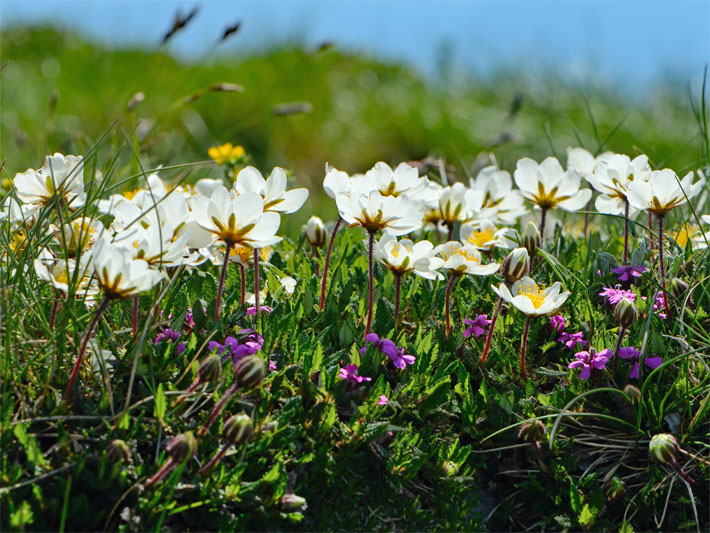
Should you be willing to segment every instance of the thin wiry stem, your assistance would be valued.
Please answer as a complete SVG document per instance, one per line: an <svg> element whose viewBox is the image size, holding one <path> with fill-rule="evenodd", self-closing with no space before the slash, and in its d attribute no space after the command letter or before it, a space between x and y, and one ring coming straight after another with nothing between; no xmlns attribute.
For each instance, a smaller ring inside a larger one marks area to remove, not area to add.
<svg viewBox="0 0 710 533"><path fill-rule="evenodd" d="M532 316L527 316L522 339L521 350L521 374L524 379L527 379L526 368L526 351L528 340L529 329Z"/></svg>
<svg viewBox="0 0 710 533"><path fill-rule="evenodd" d="M545 238L545 227L547 210L546 208L542 208L541 218L540 231L540 245L542 246L544 242Z"/></svg>
<svg viewBox="0 0 710 533"><path fill-rule="evenodd" d="M200 475L204 475L210 471L224 456L231 446L231 443L228 442L211 458L209 462L202 467L200 471Z"/></svg>
<svg viewBox="0 0 710 533"><path fill-rule="evenodd" d="M664 219L665 215L658 215L659 237L658 245L659 251L660 272L663 291L664 305L666 313L669 314L670 313L667 295L666 286L666 279L664 261L663 251L664 247L663 243L664 225Z"/></svg>
<svg viewBox="0 0 710 533"><path fill-rule="evenodd" d="M108 306L111 300L111 296L105 295L101 303L97 309L87 331L74 366L72 370L66 390L63 398L63 402L67 402L69 398L82 363L88 343L93 331L101 316Z"/></svg>
<svg viewBox="0 0 710 533"><path fill-rule="evenodd" d="M259 267L259 250L255 248L253 252L254 272L254 286L255 306L255 310L257 321L260 314L260 296L259 292L260 290Z"/></svg>
<svg viewBox="0 0 710 533"><path fill-rule="evenodd" d="M653 226L653 215L651 211L649 211L648 214L648 221L649 235L650 247L650 251L653 251L655 248L654 239L652 230Z"/></svg>
<svg viewBox="0 0 710 533"><path fill-rule="evenodd" d="M619 333L615 347L614 354L614 362L613 360L612 371L616 371L619 356L618 355L624 337L628 329L620 325Z"/></svg>
<svg viewBox="0 0 710 533"><path fill-rule="evenodd" d="M241 263L239 263L240 272L241 296L241 304L243 305L246 300L246 270L245 266Z"/></svg>
<svg viewBox="0 0 710 533"><path fill-rule="evenodd" d="M133 297L132 320L132 334L135 335L137 331L138 327L139 300L138 294Z"/></svg>
<svg viewBox="0 0 710 533"><path fill-rule="evenodd" d="M343 220L339 216L333 229L327 251L325 260L322 280L321 285L321 291L319 307L321 312L324 308L325 302L325 296L328 273L330 260L335 237L340 225Z"/></svg>
<svg viewBox="0 0 710 533"><path fill-rule="evenodd" d="M402 275L395 273L395 308L394 313L395 327L398 323L398 318L400 303L400 295L401 291Z"/></svg>
<svg viewBox="0 0 710 533"><path fill-rule="evenodd" d="M373 261L373 252L375 236L375 231L369 231L368 262L369 286L368 311L365 335L370 333L373 315L374 299L374 284Z"/></svg>
<svg viewBox="0 0 710 533"><path fill-rule="evenodd" d="M628 264L628 254L629 232L629 211L630 207L629 204L628 199L624 198L625 205L624 222L624 241L623 260L623 264L626 265Z"/></svg>
<svg viewBox="0 0 710 533"><path fill-rule="evenodd" d="M452 271L449 281L446 288L445 305L446 327L446 337L448 338L450 331L450 297L451 291L455 283L458 278L458 274L457 274Z"/></svg>
<svg viewBox="0 0 710 533"><path fill-rule="evenodd" d="M58 299L55 299L54 303L53 303L50 316L49 325L50 330L53 330L58 309L59 301Z"/></svg>
<svg viewBox="0 0 710 533"><path fill-rule="evenodd" d="M226 242L225 251L225 255L221 274L218 289L216 304L215 319L217 322L220 320L221 312L221 302L223 289L227 270L229 263L231 250L233 245L234 244L230 242Z"/></svg>
<svg viewBox="0 0 710 533"><path fill-rule="evenodd" d="M486 342L482 356L480 362L484 364L489 352L491 344L494 328L499 314L502 307L503 299L499 296L489 327L489 331L487 337Z"/></svg>

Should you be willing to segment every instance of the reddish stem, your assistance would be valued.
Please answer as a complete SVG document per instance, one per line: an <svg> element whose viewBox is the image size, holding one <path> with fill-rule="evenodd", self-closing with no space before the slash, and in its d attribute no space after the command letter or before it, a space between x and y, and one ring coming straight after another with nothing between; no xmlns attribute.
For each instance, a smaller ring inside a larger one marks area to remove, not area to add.
<svg viewBox="0 0 710 533"><path fill-rule="evenodd" d="M321 291L319 307L321 312L324 308L325 302L325 296L328 272L332 249L334 244L334 240L342 220L339 216L333 229L327 251L325 260L322 280L321 285Z"/></svg>
<svg viewBox="0 0 710 533"><path fill-rule="evenodd" d="M84 357L88 342L99 319L102 314L108 306L111 300L111 296L105 295L101 303L97 309L87 331L74 366L72 370L66 390L63 398L63 402L67 402L71 393Z"/></svg>
<svg viewBox="0 0 710 533"><path fill-rule="evenodd" d="M447 242L451 241L453 240L454 228L454 224L452 223L448 223L447 221L446 225L448 229L447 238Z"/></svg>
<svg viewBox="0 0 710 533"><path fill-rule="evenodd" d="M165 463L161 467L146 483L145 487L150 488L156 483L162 479L167 475L177 466L172 457L169 457Z"/></svg>
<svg viewBox="0 0 710 533"><path fill-rule="evenodd" d="M244 305L246 298L246 271L245 266L241 263L239 263L241 282L241 304Z"/></svg>
<svg viewBox="0 0 710 533"><path fill-rule="evenodd" d="M49 325L51 331L54 327L56 317L58 308L59 300L55 299L54 303L53 303L50 316Z"/></svg>
<svg viewBox="0 0 710 533"><path fill-rule="evenodd" d="M200 435L204 435L209 428L217 417L226 404L234 395L237 391L239 387L238 383L235 382L229 387L223 396L219 401L214 407L209 416L204 426L200 431Z"/></svg>
<svg viewBox="0 0 710 533"><path fill-rule="evenodd" d="M523 378L527 380L526 367L526 360L525 360L529 329L531 320L531 316L527 316L522 339L521 352L521 373Z"/></svg>
<svg viewBox="0 0 710 533"><path fill-rule="evenodd" d="M487 337L486 342L483 353L481 359L481 364L484 364L489 352L491 344L494 328L499 314L502 307L503 299L499 296L489 327L489 331Z"/></svg>
<svg viewBox="0 0 710 533"><path fill-rule="evenodd" d="M400 303L401 284L402 280L402 274L395 274L395 308L394 313L395 327L398 323L398 318Z"/></svg>
<svg viewBox="0 0 710 533"><path fill-rule="evenodd" d="M259 292L260 290L259 267L259 250L255 248L253 252L254 272L254 285L255 307L255 311L257 318L260 313L260 302L259 298L260 296Z"/></svg>
<svg viewBox="0 0 710 533"><path fill-rule="evenodd" d="M138 325L139 301L139 298L137 295L133 297L132 320L132 332L134 336L137 333Z"/></svg>
<svg viewBox="0 0 710 533"><path fill-rule="evenodd" d="M648 223L649 233L650 247L650 251L653 251L655 248L654 239L652 231L653 225L653 216L651 211L649 211L648 214Z"/></svg>
<svg viewBox="0 0 710 533"><path fill-rule="evenodd" d="M175 405L177 405L181 404L187 397L197 389L202 382L201 381L199 377L198 378L194 380L185 392L178 400Z"/></svg>
<svg viewBox="0 0 710 533"><path fill-rule="evenodd" d="M664 227L664 219L665 215L661 214L662 215L658 215L659 237L658 243L660 266L660 271L663 290L664 304L665 310L668 316L670 314L669 305L667 296L666 285L666 279L664 261L663 251L664 247L663 243Z"/></svg>
<svg viewBox="0 0 710 533"><path fill-rule="evenodd" d="M450 296L453 286L458 278L458 274L452 272L448 284L447 282L445 301L446 328L446 337L448 338L450 331Z"/></svg>
<svg viewBox="0 0 710 533"><path fill-rule="evenodd" d="M225 242L225 255L221 274L218 289L216 304L215 318L218 323L221 315L221 302L223 289L230 257L231 250L233 245L234 244L230 242Z"/></svg>
<svg viewBox="0 0 710 533"><path fill-rule="evenodd" d="M375 231L369 231L369 235L368 258L369 288L368 311L366 329L365 335L369 334L372 322L374 302L374 285L373 262L373 252L375 236Z"/></svg>
<svg viewBox="0 0 710 533"><path fill-rule="evenodd" d="M200 471L200 475L204 475L210 471L216 464L226 453L231 445L230 443L226 443L211 459Z"/></svg>
<svg viewBox="0 0 710 533"><path fill-rule="evenodd" d="M543 207L541 216L540 235L540 246L544 245L546 219L547 209Z"/></svg>
<svg viewBox="0 0 710 533"><path fill-rule="evenodd" d="M588 227L589 223L590 213L592 205L594 194L592 194L588 203L585 208L586 213L585 214L583 232L585 239L587 236Z"/></svg>
<svg viewBox="0 0 710 533"><path fill-rule="evenodd" d="M625 205L624 236L623 264L626 265L628 264L628 253L629 231L629 204L628 199L624 198Z"/></svg>

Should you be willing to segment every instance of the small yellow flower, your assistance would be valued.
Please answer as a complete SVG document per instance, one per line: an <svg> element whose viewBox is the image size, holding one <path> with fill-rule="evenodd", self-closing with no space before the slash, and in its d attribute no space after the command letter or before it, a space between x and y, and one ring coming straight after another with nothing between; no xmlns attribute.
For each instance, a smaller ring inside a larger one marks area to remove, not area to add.
<svg viewBox="0 0 710 533"><path fill-rule="evenodd" d="M699 229L695 226L688 224L684 224L680 229L675 237L675 241L680 248L684 250L686 248L688 241L695 241L700 233Z"/></svg>
<svg viewBox="0 0 710 533"><path fill-rule="evenodd" d="M245 155L245 150L241 145L234 146L230 143L226 143L216 147L210 147L208 150L208 154L214 161L220 165L226 165L232 163L241 158Z"/></svg>

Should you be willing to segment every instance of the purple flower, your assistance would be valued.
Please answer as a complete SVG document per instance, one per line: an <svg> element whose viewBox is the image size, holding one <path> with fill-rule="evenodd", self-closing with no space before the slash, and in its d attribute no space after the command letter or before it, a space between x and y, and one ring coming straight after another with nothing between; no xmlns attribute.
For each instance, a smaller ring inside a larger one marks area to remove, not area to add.
<svg viewBox="0 0 710 533"><path fill-rule="evenodd" d="M640 352L634 347L625 347L619 349L618 356L629 361L629 362L634 364L629 374L629 378L638 379L639 375L639 364ZM647 357L643 359L644 365L651 369L655 369L662 364L662 357Z"/></svg>
<svg viewBox="0 0 710 533"><path fill-rule="evenodd" d="M386 405L388 404L388 400L387 396L383 394L384 395L380 395L378 402L377 401L376 405Z"/></svg>
<svg viewBox="0 0 710 533"><path fill-rule="evenodd" d="M277 366L274 360L269 359L269 371L272 372L277 370Z"/></svg>
<svg viewBox="0 0 710 533"><path fill-rule="evenodd" d="M358 366L353 364L349 364L344 368L340 368L338 376L340 378L346 380L349 385L353 386L361 383L364 381L371 381L371 377L358 376Z"/></svg>
<svg viewBox="0 0 710 533"><path fill-rule="evenodd" d="M405 368L407 364L413 364L415 360L415 356L405 354L405 348L397 348L396 344L391 339L380 339L378 335L374 333L369 333L365 338L366 342L374 344L374 347L386 355L393 362L394 366L401 369ZM362 347L359 351L361 355L365 355L367 351L367 347Z"/></svg>
<svg viewBox="0 0 710 533"><path fill-rule="evenodd" d="M240 344L238 339L228 336L222 345L215 341L210 341L207 349L211 351L217 349L219 355L223 355L222 362L224 362L231 357L233 364L236 364L239 360L248 355L253 355L261 349L263 341L262 339L261 343L253 340L246 340L244 343Z"/></svg>
<svg viewBox="0 0 710 533"><path fill-rule="evenodd" d="M473 334L477 338L485 333L485 328L493 321L487 319L487 315L483 314L479 314L474 320L466 319L463 320L464 323L471 326L465 329L464 336L466 338Z"/></svg>
<svg viewBox="0 0 710 533"><path fill-rule="evenodd" d="M576 333L563 332L556 342L560 342L566 345L568 348L573 349L578 342L581 346L585 346L589 343L583 338L584 333L580 331Z"/></svg>
<svg viewBox="0 0 710 533"><path fill-rule="evenodd" d="M568 366L569 369L582 368L579 378L585 380L590 377L591 369L595 368L600 370L605 368L606 364L613 354L608 348L598 353L596 353L594 349L590 349L591 353L587 351L580 351L575 354L576 361L571 362Z"/></svg>
<svg viewBox="0 0 710 533"><path fill-rule="evenodd" d="M564 331L565 325L565 321L562 315L555 315L550 318L550 323L552 328L557 331L560 332Z"/></svg>
<svg viewBox="0 0 710 533"><path fill-rule="evenodd" d="M634 302L636 298L634 291L621 289L618 286L614 288L607 287L598 295L605 298L607 303L611 306L615 305L624 298L626 298L632 302Z"/></svg>
<svg viewBox="0 0 710 533"><path fill-rule="evenodd" d="M645 267L638 265L639 266L629 265L617 267L610 270L618 276L618 281L624 282L631 281L635 278L640 277L646 269Z"/></svg>
<svg viewBox="0 0 710 533"><path fill-rule="evenodd" d="M166 328L159 333L154 342L155 345L164 340L167 340L173 343L177 341L181 337L181 333L170 328Z"/></svg>
<svg viewBox="0 0 710 533"><path fill-rule="evenodd" d="M246 312L246 316L251 316L256 315L256 308L257 307L253 306L252 307L248 307ZM260 311L268 314L272 312L272 308L264 305L260 305Z"/></svg>

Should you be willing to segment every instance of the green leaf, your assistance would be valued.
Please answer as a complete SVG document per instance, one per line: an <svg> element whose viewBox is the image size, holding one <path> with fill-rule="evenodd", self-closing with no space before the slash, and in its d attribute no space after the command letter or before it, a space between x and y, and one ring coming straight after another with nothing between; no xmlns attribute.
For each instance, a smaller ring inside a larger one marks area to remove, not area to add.
<svg viewBox="0 0 710 533"><path fill-rule="evenodd" d="M631 524L627 520L623 520L621 524L619 529L619 533L634 533L634 530Z"/></svg>
<svg viewBox="0 0 710 533"><path fill-rule="evenodd" d="M12 512L10 516L10 524L13 530L23 530L25 526L34 522L34 516L30 505L27 501L23 501L19 506L19 508Z"/></svg>
<svg viewBox="0 0 710 533"><path fill-rule="evenodd" d="M13 433L25 450L28 460L35 465L44 465L45 461L40 448L35 438L27 434L25 429L24 424L19 423L14 426Z"/></svg>
<svg viewBox="0 0 710 533"><path fill-rule="evenodd" d="M158 386L157 391L155 395L155 399L154 414L157 419L161 421L164 417L166 412L166 399L163 385L161 382Z"/></svg>
<svg viewBox="0 0 710 533"><path fill-rule="evenodd" d="M592 526L595 521L595 514L592 510L588 503L584 505L578 519L579 524L585 527Z"/></svg>
<svg viewBox="0 0 710 533"><path fill-rule="evenodd" d="M571 508L574 513L579 513L581 509L581 499L580 494L576 485L570 476L569 480L570 484L570 504Z"/></svg>

